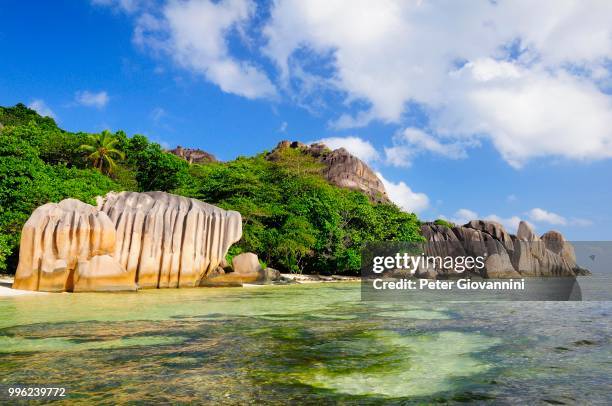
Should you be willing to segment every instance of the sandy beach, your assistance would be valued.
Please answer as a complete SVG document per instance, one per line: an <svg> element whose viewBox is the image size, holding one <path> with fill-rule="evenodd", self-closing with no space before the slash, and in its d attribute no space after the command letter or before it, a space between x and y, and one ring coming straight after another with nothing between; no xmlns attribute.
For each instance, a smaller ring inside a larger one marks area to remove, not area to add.
<svg viewBox="0 0 612 406"><path fill-rule="evenodd" d="M32 291L13 289L11 288L14 278L11 276L2 275L4 276L0 276L0 298L27 295L36 295L47 294L46 292L42 292Z"/></svg>
<svg viewBox="0 0 612 406"><path fill-rule="evenodd" d="M282 274L282 277L295 283L302 284L332 282L338 282L359 281L361 278L337 275L327 276L315 275L293 274ZM0 278L0 298L9 297L28 295L36 295L47 294L50 292L42 292L14 289L11 288L14 278L15 277L8 275L2 275ZM265 286L267 285L253 284L244 284L244 287L256 287Z"/></svg>

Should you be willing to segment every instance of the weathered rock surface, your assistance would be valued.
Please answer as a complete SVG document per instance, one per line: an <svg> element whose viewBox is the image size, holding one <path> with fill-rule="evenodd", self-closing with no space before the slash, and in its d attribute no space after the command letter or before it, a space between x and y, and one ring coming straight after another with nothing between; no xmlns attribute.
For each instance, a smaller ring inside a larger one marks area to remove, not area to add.
<svg viewBox="0 0 612 406"><path fill-rule="evenodd" d="M232 211L226 211L209 204L197 200L160 192L122 192L109 194L98 202L98 208L109 216L117 231L117 240L113 255L126 270L135 274L137 283L140 288L197 286L200 280L218 267L220 262L225 256L230 246L241 238L242 231L240 213Z"/></svg>
<svg viewBox="0 0 612 406"><path fill-rule="evenodd" d="M281 279L281 274L278 270L271 268L268 267L263 270L263 276L264 282L268 282L277 281Z"/></svg>
<svg viewBox="0 0 612 406"><path fill-rule="evenodd" d="M20 248L20 259L13 286L17 289L56 292L66 291L95 290L95 286L104 286L104 290L136 290L135 278L120 265L112 256L116 241L116 232L112 222L105 213L90 205L74 199L68 199L58 203L48 203L36 209L23 227Z"/></svg>
<svg viewBox="0 0 612 406"><path fill-rule="evenodd" d="M299 149L304 153L316 158L325 165L324 175L331 184L341 187L360 191L369 196L371 200L378 202L388 202L390 201L382 182L371 169L369 166L342 147L333 151L321 143L315 143L308 145L298 142L281 141L273 151L268 155L268 159L273 160L277 159L279 153L282 149L287 148Z"/></svg>
<svg viewBox="0 0 612 406"><path fill-rule="evenodd" d="M520 222L516 236L509 234L501 224L490 221L474 220L462 226L449 227L428 223L422 225L421 230L428 243L424 244L427 256L473 256L485 256L485 268L479 272L472 272L480 276L491 278L518 278L526 276L572 276L588 274L588 272L577 265L573 247L563 237L560 232L550 231L539 238L527 222ZM417 277L436 278L462 275L442 269L419 269L416 273Z"/></svg>
<svg viewBox="0 0 612 406"><path fill-rule="evenodd" d="M205 279L200 282L200 286L222 287L241 286L245 283L254 284L265 284L280 280L281 276L280 271L270 268L263 269L260 264L257 255L253 253L243 253L236 256L232 259L233 268L233 272L221 274L220 273Z"/></svg>
<svg viewBox="0 0 612 406"><path fill-rule="evenodd" d="M196 286L210 274L217 273L220 261L224 258L230 246L241 238L241 216L238 212L226 211L196 200L160 192L137 193L133 192L110 193L98 200L98 208L70 198L57 204L52 203L39 207L24 226L21 243L20 260L13 287L20 289L51 291L89 291L134 290L138 288L156 288Z"/></svg>
<svg viewBox="0 0 612 406"><path fill-rule="evenodd" d="M376 175L364 162L351 154L345 148L340 148L327 155L322 161L328 166L325 172L326 177L332 184L350 189L362 191L373 200L381 202L389 200L381 180Z"/></svg>
<svg viewBox="0 0 612 406"><path fill-rule="evenodd" d="M234 272L238 274L248 274L255 273L259 272L262 268L259 262L258 257L256 254L248 252L237 255L232 259L232 267Z"/></svg>
<svg viewBox="0 0 612 406"><path fill-rule="evenodd" d="M184 148L180 146L175 147L177 148L167 151L184 159L190 163L205 163L218 162L215 156L205 151L198 149Z"/></svg>

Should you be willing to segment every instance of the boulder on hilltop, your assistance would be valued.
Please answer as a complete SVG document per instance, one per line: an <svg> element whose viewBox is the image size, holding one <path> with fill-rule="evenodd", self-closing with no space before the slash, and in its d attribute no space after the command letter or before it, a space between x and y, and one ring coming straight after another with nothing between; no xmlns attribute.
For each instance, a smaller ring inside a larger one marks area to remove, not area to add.
<svg viewBox="0 0 612 406"><path fill-rule="evenodd" d="M364 162L350 153L344 148L332 150L322 143L314 143L309 145L296 141L292 142L284 140L278 143L275 149L267 155L267 159L274 161L278 159L283 149L296 149L307 155L311 156L321 162L325 167L323 174L327 181L336 186L349 189L363 192L373 201L381 203L386 203L390 202L389 198L382 182L371 168Z"/></svg>
<svg viewBox="0 0 612 406"><path fill-rule="evenodd" d="M168 151L170 153L182 158L191 164L194 163L202 164L203 163L207 163L218 162L217 158L213 155L207 152L200 149L184 148L181 146L177 146L176 148Z"/></svg>

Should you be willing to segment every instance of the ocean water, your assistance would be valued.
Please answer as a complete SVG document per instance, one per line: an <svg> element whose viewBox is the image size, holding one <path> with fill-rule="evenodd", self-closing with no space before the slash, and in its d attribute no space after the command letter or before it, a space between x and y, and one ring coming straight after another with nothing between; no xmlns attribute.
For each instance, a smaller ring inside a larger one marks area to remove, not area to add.
<svg viewBox="0 0 612 406"><path fill-rule="evenodd" d="M249 288L149 290L132 293L98 294L57 294L0 299L0 385L66 386L68 397L60 402L72 404L149 402L232 404L348 404L473 403L510 404L610 404L612 400L612 302L598 301L582 302L402 303L362 301L358 282Z"/></svg>

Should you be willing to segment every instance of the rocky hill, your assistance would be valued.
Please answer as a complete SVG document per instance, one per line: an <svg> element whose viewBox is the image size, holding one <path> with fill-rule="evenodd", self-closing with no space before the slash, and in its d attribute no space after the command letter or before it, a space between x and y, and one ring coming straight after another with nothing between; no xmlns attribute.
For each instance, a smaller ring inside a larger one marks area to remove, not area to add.
<svg viewBox="0 0 612 406"><path fill-rule="evenodd" d="M291 142L285 140L280 142L275 149L268 154L267 159L274 160L277 158L279 151L286 148L290 148L299 150L306 155L309 155L315 158L325 165L324 176L330 183L336 186L360 191L366 194L372 201L380 203L386 203L391 202L381 181L367 164L343 148L332 150L322 143L314 143L310 145L295 141Z"/></svg>
<svg viewBox="0 0 612 406"><path fill-rule="evenodd" d="M181 146L177 146L176 148L168 151L170 153L184 159L191 164L194 163L202 164L203 163L207 163L218 162L215 156L207 152L200 149L184 148Z"/></svg>

